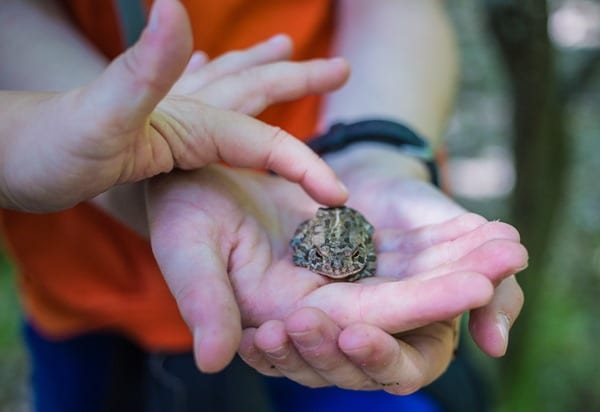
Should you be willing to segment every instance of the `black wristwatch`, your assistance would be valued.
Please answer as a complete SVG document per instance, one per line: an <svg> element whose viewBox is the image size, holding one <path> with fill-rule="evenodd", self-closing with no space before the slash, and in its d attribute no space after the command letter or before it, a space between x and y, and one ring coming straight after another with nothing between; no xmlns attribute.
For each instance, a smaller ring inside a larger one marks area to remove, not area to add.
<svg viewBox="0 0 600 412"><path fill-rule="evenodd" d="M426 140L422 138L410 128L398 122L376 119L378 120L366 120L348 124L340 123L334 124L327 132L308 141L307 145L320 155L337 152L355 143L375 142L393 145L405 153L423 161L430 173L432 183L439 187L439 175L433 150Z"/></svg>

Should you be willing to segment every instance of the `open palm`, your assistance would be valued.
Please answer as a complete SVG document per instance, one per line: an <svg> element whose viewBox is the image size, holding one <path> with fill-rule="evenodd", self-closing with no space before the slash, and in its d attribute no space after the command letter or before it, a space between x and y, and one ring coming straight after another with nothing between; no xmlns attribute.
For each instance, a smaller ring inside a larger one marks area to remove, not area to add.
<svg viewBox="0 0 600 412"><path fill-rule="evenodd" d="M406 176L406 170L399 166L406 162L399 153L377 145L365 145L359 148L351 148L345 153L331 156L329 162L352 192L349 204L361 210L378 228L387 230L379 232L385 237L382 253L392 252L399 258L388 271L389 275L399 277L421 272L432 264L456 264L452 262L469 261L469 270L484 274L495 284L494 297L488 305L473 310L469 319L471 335L480 348L490 356L502 356L506 351L509 329L517 317L523 304L523 294L513 275L527 266L527 252L521 243L518 231L510 225L498 222L489 222L481 216L470 214L462 207L428 182ZM429 247L440 243L410 263L401 257L405 249L411 254L411 247L403 239L403 234L408 230L436 228L440 223L450 221L446 226L448 233L430 231L424 238ZM452 238L451 233L465 233L457 240ZM408 159L409 163L416 160Z"/></svg>
<svg viewBox="0 0 600 412"><path fill-rule="evenodd" d="M190 173L179 172L151 181L148 192L148 203L152 242L158 262L175 297L184 318L195 334L195 350L199 365L205 370L216 370L225 365L239 346L241 328L258 327L270 321L282 321L302 308L316 308L323 312L340 328L356 324L368 324L382 329L389 333L401 333L454 317L467 310L484 305L492 296L491 280L470 267L473 263L471 259L461 260L459 255L451 262L418 263L432 246L422 240L438 232L440 241L457 238L474 228L464 224L462 231L454 231L441 224L438 229L408 231L404 237L407 244L420 245L410 252L386 250L391 249L384 237L380 238L378 248L381 252L379 276L356 283L332 282L307 270L293 265L289 241L297 224L314 213L317 205L295 186L279 178L216 166ZM401 281L393 278L398 276L391 269L399 258L416 262L419 273L409 268ZM516 259L504 261L506 267L488 268L492 278L499 278L521 264ZM476 237L465 242L476 243L482 241ZM381 230L383 237L389 231Z"/></svg>

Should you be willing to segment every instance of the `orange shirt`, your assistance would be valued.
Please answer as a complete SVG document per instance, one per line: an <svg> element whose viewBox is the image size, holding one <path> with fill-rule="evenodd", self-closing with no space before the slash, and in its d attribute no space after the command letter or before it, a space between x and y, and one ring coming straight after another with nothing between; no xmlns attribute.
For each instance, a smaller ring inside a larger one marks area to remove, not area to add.
<svg viewBox="0 0 600 412"><path fill-rule="evenodd" d="M147 242L91 205L84 203L65 212L43 215L34 215L2 210L1 220L6 241L18 266L23 305L27 318L49 338L63 338L94 330L107 329L119 331L148 349L161 350L186 350L191 348L191 336L161 275ZM254 1L236 0L210 1L184 0L194 31L195 47L215 56L232 49L244 48L277 33L288 33L294 40L296 48L295 59L327 56L331 33L334 2L319 0ZM119 29L111 3L92 0L64 0L65 5L78 27L110 58L122 51ZM263 120L282 127L299 137L306 138L313 133L317 118L319 99L313 96L294 102L272 107L261 116Z"/></svg>

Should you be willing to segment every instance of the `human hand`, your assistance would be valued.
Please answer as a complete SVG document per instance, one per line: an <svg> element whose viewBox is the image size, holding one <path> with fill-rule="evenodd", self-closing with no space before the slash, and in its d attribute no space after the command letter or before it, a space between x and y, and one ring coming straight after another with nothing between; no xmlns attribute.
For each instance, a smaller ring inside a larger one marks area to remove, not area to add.
<svg viewBox="0 0 600 412"><path fill-rule="evenodd" d="M343 329L320 309L306 307L297 310L284 320L274 320L266 322L258 328L248 328L244 330L240 351L241 357L256 370L265 375L275 377L284 376L302 385L312 387L335 386L347 389L360 390L382 389L395 395L405 395L415 392L433 381L442 374L451 361L453 350L458 342L459 319L431 323L423 327L392 335L381 328L368 323L353 323ZM403 313L406 318L414 315Z"/></svg>
<svg viewBox="0 0 600 412"><path fill-rule="evenodd" d="M444 371L452 359L458 336L458 318L450 318L445 321L436 321L416 329L393 335L371 324L361 323L342 328L323 312L304 307L283 320L269 321L259 327L245 330L240 351L243 358L261 373L272 376L284 376L309 386L335 385L346 388L358 389L381 388L393 394L408 394L430 383ZM378 275L393 277L421 279L433 278L457 271L468 270L482 273L496 283L526 262L526 251L513 239L515 232L512 227L498 222L487 222L478 215L467 213L444 222L406 231L384 229L376 233L380 259ZM426 310L428 305L440 301L422 297L424 307L415 310ZM407 319L415 315L403 311Z"/></svg>
<svg viewBox="0 0 600 412"><path fill-rule="evenodd" d="M388 234L382 244L386 251L392 251L400 247L401 232L415 228L426 227L460 216L468 215L466 210L430 184L413 176L417 175L427 179L421 164L416 160L391 151L386 147L368 146L349 148L346 153L330 156L329 160L353 194L348 204L361 209L377 228L385 228ZM513 275L527 266L527 253L521 244L518 231L511 226L498 222L489 222L481 216L475 216L473 231L469 236L483 233L479 248L480 254L459 249L457 241L445 241L435 248L431 248L427 258L450 262L462 254L468 252L473 254L472 270L485 274L493 281L496 288L493 298L487 306L471 311L469 325L471 334L478 346L490 356L502 356L507 349L509 329L517 318L523 303L523 293ZM483 259L503 260L506 250L498 245L498 240L510 242L520 250L519 264L499 278L494 278L480 269L487 264ZM397 265L395 277L406 277L404 265ZM455 219L456 230L460 230L461 219ZM411 270L419 271L419 266Z"/></svg>
<svg viewBox="0 0 600 412"><path fill-rule="evenodd" d="M246 93L237 95L234 86L253 79L230 78L226 82L219 77L244 69L244 65L257 65L283 59L290 54L289 40L267 43L256 53L241 54L250 57L250 62L232 55L206 70L196 70L198 58L191 62L184 77L175 84L186 67L192 47L191 32L184 9L176 0L158 0L154 5L149 24L137 44L114 61L98 79L87 86L67 93L30 93L4 92L0 95L8 122L2 122L0 206L35 212L59 210L96 195L116 184L138 181L176 168L193 169L221 160L237 166L267 168L292 181L300 183L311 196L325 204L342 204L347 195L328 166L304 145L286 133L242 114L221 110L203 103L205 98L220 107L220 98L241 112L257 112L271 103L330 90L340 86L348 76L348 64L339 60L314 61L302 64L283 63L261 73L276 79L262 78L256 84L276 87L262 89L246 87ZM45 144L39 144L41 135ZM220 86L207 84L220 82Z"/></svg>
<svg viewBox="0 0 600 412"><path fill-rule="evenodd" d="M153 180L148 187L148 208L153 248L160 267L195 338L194 349L199 367L205 371L214 371L224 367L235 351L240 338L240 326L257 327L268 321L285 319L298 309L313 307L321 310L343 329L352 325L369 324L391 333L401 333L456 316L466 310L484 305L491 296L491 284L487 278L469 269L470 259L465 259L450 265L442 265L430 274L398 281L382 278L367 279L358 283L333 283L305 269L293 266L288 242L297 224L314 213L317 205L294 187L277 178L216 167L210 167L194 173L176 173ZM507 259L499 267L485 268L489 272L503 273L514 261ZM384 262L397 258L394 253L382 254L381 269L394 267ZM432 328L439 328L445 337L449 327L437 325L425 330L427 336ZM432 375L441 373L439 363L431 371ZM311 379L299 377L301 383L312 384ZM367 326L350 329L362 334ZM388 383L386 373L382 373L380 382ZM353 383L367 381L364 375ZM374 331L369 336L380 337ZM345 336L354 336L350 331Z"/></svg>

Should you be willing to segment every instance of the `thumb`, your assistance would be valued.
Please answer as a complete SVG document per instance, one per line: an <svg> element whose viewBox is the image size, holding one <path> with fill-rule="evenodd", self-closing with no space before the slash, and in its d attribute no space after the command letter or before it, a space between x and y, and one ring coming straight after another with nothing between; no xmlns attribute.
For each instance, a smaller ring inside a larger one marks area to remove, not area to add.
<svg viewBox="0 0 600 412"><path fill-rule="evenodd" d="M191 27L185 10L178 0L156 0L150 13L149 22L137 43L127 50L111 63L101 76L88 87L88 95L82 102L91 102L94 113L104 115L114 125L114 118L119 120L118 125L125 128L138 126L152 111L157 104L169 91L186 67L193 48L193 43Z"/></svg>

